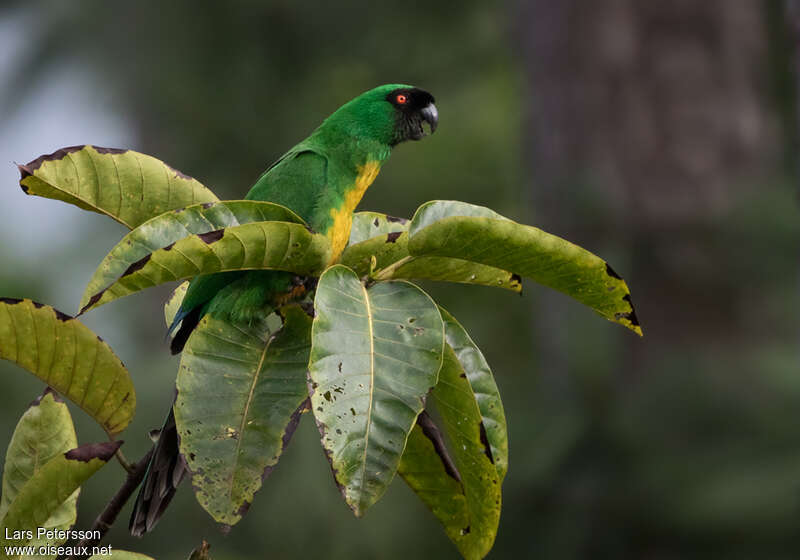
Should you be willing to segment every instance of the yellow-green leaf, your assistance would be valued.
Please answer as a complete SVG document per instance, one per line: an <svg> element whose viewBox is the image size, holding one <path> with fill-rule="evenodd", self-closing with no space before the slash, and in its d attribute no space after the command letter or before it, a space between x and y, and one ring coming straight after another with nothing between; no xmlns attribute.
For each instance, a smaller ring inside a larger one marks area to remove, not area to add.
<svg viewBox="0 0 800 560"><path fill-rule="evenodd" d="M104 258L89 281L81 300L80 307L86 306L91 296L101 291L115 281L132 265L153 252L169 246L186 237L195 234L206 234L229 227L254 222L277 221L304 224L303 220L287 208L267 201L236 201L212 202L194 205L178 210L167 212L149 220L128 233Z"/></svg>
<svg viewBox="0 0 800 560"><path fill-rule="evenodd" d="M511 271L562 292L591 308L609 320L622 325L641 335L642 331L631 302L630 292L625 282L606 262L590 252L563 239L531 226L519 224L501 216L486 208L455 201L432 201L423 205L417 210L409 228L408 251L413 256L445 257L461 259Z"/></svg>
<svg viewBox="0 0 800 560"><path fill-rule="evenodd" d="M21 488L52 458L77 446L77 440L70 413L66 405L49 387L44 393L33 402L19 420L7 450L3 472L2 493L0 500L0 519L2 519ZM76 506L79 490L77 490L56 508L41 527L46 530L65 530L74 525L77 513ZM28 546L47 546L63 544L65 538L33 538ZM27 555L26 558L51 558L52 556Z"/></svg>
<svg viewBox="0 0 800 560"><path fill-rule="evenodd" d="M174 321L174 319L178 312L189 286L190 282L186 281L182 283L172 292L164 306L164 310L166 326L170 327Z"/></svg>
<svg viewBox="0 0 800 560"><path fill-rule="evenodd" d="M198 275L237 270L282 270L304 275L318 274L330 260L330 243L324 235L312 233L302 224L270 221L249 223L182 238L173 244L152 252L129 266L114 283L90 296L81 313L135 292L171 281L188 279Z"/></svg>
<svg viewBox="0 0 800 560"><path fill-rule="evenodd" d="M467 560L483 559L493 546L499 522L501 506L501 480L488 442L479 407L465 372L452 349L447 344L438 383L431 394L431 399L442 420L444 439L436 426L429 423L415 426L404 452L398 472L443 525L446 533Z"/></svg>
<svg viewBox="0 0 800 560"><path fill-rule="evenodd" d="M122 431L132 419L136 406L135 391L128 372L120 360L103 340L77 320L49 306L27 300L0 298L0 358L14 362L72 401L91 416L111 435Z"/></svg>
<svg viewBox="0 0 800 560"><path fill-rule="evenodd" d="M452 349L465 375L480 411L487 440L491 449L491 454L501 482L504 478L508 468L508 439L505 415L499 391L491 370L483 355L461 324L449 313L449 312L439 307L445 326L445 335L447 343Z"/></svg>
<svg viewBox="0 0 800 560"><path fill-rule="evenodd" d="M23 546L31 539L17 538L21 531L32 531L35 537L37 527L42 527L59 507L92 475L105 464L114 454L121 442L104 442L84 445L56 455L40 468L18 492L1 522L0 539L0 550L6 546Z"/></svg>
<svg viewBox="0 0 800 560"><path fill-rule="evenodd" d="M176 170L154 157L129 150L82 145L59 149L51 154L43 155L24 165L19 165L21 189L27 194L63 201L87 210L107 215L131 229L151 218L170 210L204 202L213 202L219 200L212 192L196 180Z"/></svg>
<svg viewBox="0 0 800 560"><path fill-rule="evenodd" d="M349 244L341 255L339 262L351 268L361 277L372 273L373 278L381 280L398 279L417 279L472 284L503 288L519 293L522 289L519 276L508 271L456 258L416 256L410 255L408 248L408 221L372 212L363 212L355 215Z"/></svg>

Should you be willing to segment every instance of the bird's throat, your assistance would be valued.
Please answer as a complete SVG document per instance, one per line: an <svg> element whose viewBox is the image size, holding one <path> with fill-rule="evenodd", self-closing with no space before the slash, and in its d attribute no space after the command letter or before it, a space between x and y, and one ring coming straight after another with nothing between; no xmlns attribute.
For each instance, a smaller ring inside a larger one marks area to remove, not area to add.
<svg viewBox="0 0 800 560"><path fill-rule="evenodd" d="M327 234L331 242L332 250L332 256L331 263L335 263L346 246L349 239L354 211L367 189L373 182L379 173L381 165L379 161L372 160L366 163L358 168L358 174L353 185L345 192L342 204L337 208L331 209L330 215L332 219L332 224Z"/></svg>

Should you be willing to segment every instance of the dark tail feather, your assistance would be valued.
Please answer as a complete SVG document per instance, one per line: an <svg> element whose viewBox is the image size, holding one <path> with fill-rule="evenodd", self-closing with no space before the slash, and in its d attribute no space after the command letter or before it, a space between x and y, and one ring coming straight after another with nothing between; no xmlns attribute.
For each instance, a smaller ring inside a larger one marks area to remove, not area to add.
<svg viewBox="0 0 800 560"><path fill-rule="evenodd" d="M145 533L151 531L172 499L178 486L186 474L186 465L179 451L177 431L172 406L170 412L161 430L155 450L143 482L141 486L134 506L129 525L130 533L135 536L141 536Z"/></svg>
<svg viewBox="0 0 800 560"><path fill-rule="evenodd" d="M181 353L189 337L199 322L202 317L203 306L199 306L194 308L182 316L180 326L170 344L170 350L173 355ZM170 331L174 328L175 322L171 328L170 326ZM176 316L176 321L179 319Z"/></svg>

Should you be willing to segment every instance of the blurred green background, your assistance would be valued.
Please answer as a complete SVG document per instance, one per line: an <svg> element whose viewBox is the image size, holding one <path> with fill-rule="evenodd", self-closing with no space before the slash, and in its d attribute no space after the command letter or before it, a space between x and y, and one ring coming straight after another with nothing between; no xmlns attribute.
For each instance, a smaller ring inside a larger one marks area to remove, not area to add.
<svg viewBox="0 0 800 560"><path fill-rule="evenodd" d="M210 186L222 198L241 198L263 169L341 104L365 90L386 82L410 82L434 93L442 120L434 137L399 147L359 208L407 216L429 199L457 199L480 204L569 239L605 257L629 283L645 335L642 340L554 292L526 283L523 298L488 288L425 286L467 327L493 367L506 406L511 448L500 529L491 558L579 559L796 558L800 553L800 283L794 35L800 12L777 0L638 2L630 0L454 2L206 2L4 1L0 13L0 296L34 298L73 314L91 271L125 231L109 219L51 201L23 196L14 165L64 146L83 143L130 148L155 155ZM107 539L110 544L166 559L183 558L205 536L216 560L323 558L458 558L433 517L399 479L363 520L354 520L335 487L312 420L305 418L290 447L242 522L223 537L185 486L155 531L140 541L126 535L128 506ZM143 455L171 400L177 363L166 347L161 307L169 288L130 297L90 313L84 321L107 340L130 369L138 390L139 412L124 437L128 457ZM19 415L42 388L39 381L3 361L0 443L8 441ZM87 483L79 504L79 524L86 528L122 479L122 469L112 464ZM80 411L73 410L81 443L104 437Z"/></svg>

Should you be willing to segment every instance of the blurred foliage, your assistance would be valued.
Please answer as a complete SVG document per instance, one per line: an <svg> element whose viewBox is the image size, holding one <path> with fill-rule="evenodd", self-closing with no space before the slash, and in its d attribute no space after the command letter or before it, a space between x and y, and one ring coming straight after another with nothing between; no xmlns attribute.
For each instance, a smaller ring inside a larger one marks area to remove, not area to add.
<svg viewBox="0 0 800 560"><path fill-rule="evenodd" d="M797 165L792 59L779 2L768 2L769 52L764 109L783 123L782 153L791 154L789 163L764 170L724 213L693 227L674 231L639 230L636 238L618 242L624 231L583 230L576 237L552 230L606 257L629 283L646 336L638 341L560 295L526 284L522 299L503 291L464 286L425 288L471 332L497 377L510 428L510 462L494 558L793 558L800 547L800 434L795 417L800 404L798 361L798 258L800 238L794 177L786 174ZM104 93L135 134L134 149L155 155L197 178L224 198L240 198L264 168L344 101L382 82L409 82L434 93L442 117L436 136L398 149L359 207L407 217L423 200L452 198L489 206L514 219L536 224L522 152L523 113L536 91L510 37L511 23L520 25L516 4L407 2L401 4L238 1L204 5L183 0L165 3L121 3L90 0L80 3L6 1L0 13L29 30L14 78L3 85L8 116L33 92L48 87L48 74L58 68L90 68L94 88ZM165 558L184 557L202 535L211 541L217 559L252 558L252 550L270 550L270 558L458 558L427 509L398 480L364 520L353 519L335 488L313 424L306 419L245 519L224 539L185 487L153 535L138 541L127 536L123 522L110 532L109 544ZM147 430L159 426L172 397L177 361L168 355L161 328L161 305L169 290L159 290L117 302L87 316L86 323L100 332L128 365L137 387L140 409L126 436L125 454L138 457L148 448ZM18 277L12 264L0 271L0 295L48 300L56 284L70 282L75 305L93 267L124 233L84 214L71 251L42 263L40 277ZM538 366L550 343L531 323L549 300L562 302L563 315L552 328L563 342L566 391L552 391ZM8 441L17 418L42 386L0 363L7 382L0 419L0 441ZM580 189L546 221L555 225L606 212L603 190ZM79 522L88 525L123 475L110 466L87 483L79 508ZM81 442L102 438L89 419L73 410ZM26 200L12 210L35 218L44 201ZM0 256L11 264L21 246L2 242ZM56 149L43 129L41 153ZM40 154L17 154L21 162Z"/></svg>

